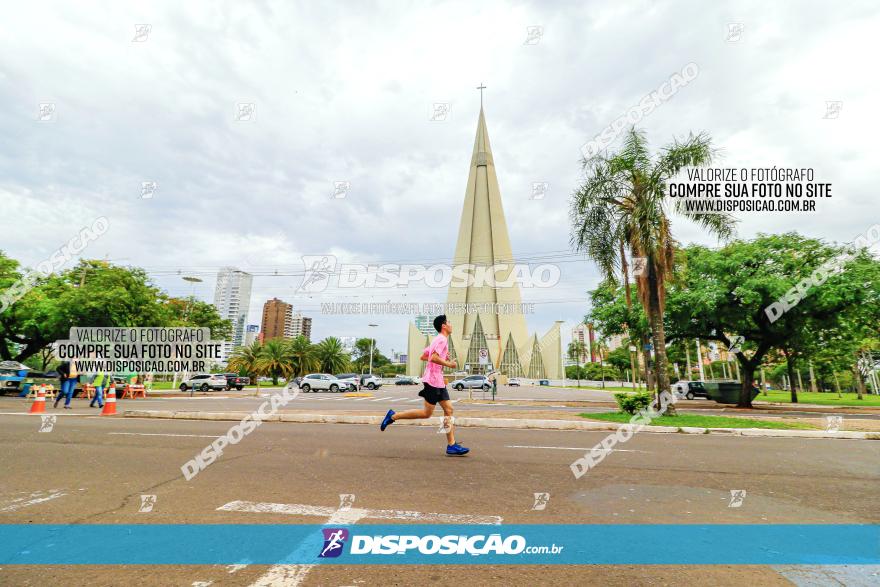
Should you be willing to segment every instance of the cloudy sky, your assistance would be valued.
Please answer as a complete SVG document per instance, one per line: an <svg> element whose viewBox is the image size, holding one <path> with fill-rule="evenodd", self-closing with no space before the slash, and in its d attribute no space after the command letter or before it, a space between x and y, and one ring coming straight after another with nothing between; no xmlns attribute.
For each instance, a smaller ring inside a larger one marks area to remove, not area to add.
<svg viewBox="0 0 880 587"><path fill-rule="evenodd" d="M308 297L295 292L301 281L303 255L333 254L342 262L444 262L453 255L479 108L478 84L485 83L485 109L514 255L558 261L563 277L555 288L523 291L524 300L537 303L529 328L543 333L557 319L574 325L586 310L585 293L599 281L594 265L569 251L568 198L580 179L580 147L689 63L698 64L699 76L639 122L656 148L691 131L707 131L723 155L722 165L742 167L812 167L819 181L833 183L833 198L819 203L817 214L741 215L739 236L795 230L817 237L849 242L879 218L876 192L879 10L874 2L510 2L361 3L259 2L51 3L32 1L7 11L0 32L0 171L1 249L29 266L40 262L98 216L107 216L111 229L82 254L146 268L157 284L176 296L191 291L181 275L202 276L195 295L211 301L217 267L232 264L255 274L249 322L258 324L263 301L276 295L314 318L313 338L369 335L369 321L382 325L375 333L384 352L406 348L405 316L322 316L321 301L445 301L446 291L426 288L328 291ZM677 220L673 228L680 242L715 243L686 220ZM254 104L253 120L236 120L238 104ZM534 181L550 184L544 199L530 199ZM437 103L449 105L445 120L430 120ZM351 183L345 198L331 198L339 181ZM142 183L158 184L152 198L142 198ZM40 104L55 105L47 120L39 120ZM827 102L841 102L829 116Z"/></svg>

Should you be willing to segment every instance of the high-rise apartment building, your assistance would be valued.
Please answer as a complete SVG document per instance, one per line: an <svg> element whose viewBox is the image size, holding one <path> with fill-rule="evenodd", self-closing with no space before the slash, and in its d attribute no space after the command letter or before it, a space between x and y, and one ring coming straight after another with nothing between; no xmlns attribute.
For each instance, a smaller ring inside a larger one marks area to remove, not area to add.
<svg viewBox="0 0 880 587"><path fill-rule="evenodd" d="M298 312L292 315L292 337L302 336L311 341L312 318L303 316L301 312Z"/></svg>
<svg viewBox="0 0 880 587"><path fill-rule="evenodd" d="M289 339L294 337L293 319L293 306L277 298L266 301L263 307L262 324L263 342L275 338L285 338Z"/></svg>
<svg viewBox="0 0 880 587"><path fill-rule="evenodd" d="M235 347L243 345L245 340L245 330L251 295L252 281L252 275L233 267L222 267L217 275L214 298L214 305L222 318L229 320L232 324L232 339L224 343L221 356L222 362L226 361Z"/></svg>

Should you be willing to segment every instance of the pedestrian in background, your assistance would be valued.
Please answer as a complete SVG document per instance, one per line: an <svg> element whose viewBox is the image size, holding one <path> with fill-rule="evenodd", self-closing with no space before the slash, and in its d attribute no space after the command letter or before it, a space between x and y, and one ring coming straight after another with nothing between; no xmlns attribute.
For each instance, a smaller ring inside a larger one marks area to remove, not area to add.
<svg viewBox="0 0 880 587"><path fill-rule="evenodd" d="M103 390L104 382L106 378L106 374L103 372L99 372L95 377L93 383L95 390L95 395L90 404L90 407L95 407L95 403L97 402L99 408L103 408Z"/></svg>
<svg viewBox="0 0 880 587"><path fill-rule="evenodd" d="M63 395L65 399L64 409L71 409L69 405L73 395L76 385L79 380L79 376L74 367L71 363L65 361L60 364L58 368L60 388L59 393L56 397L53 407L56 409Z"/></svg>

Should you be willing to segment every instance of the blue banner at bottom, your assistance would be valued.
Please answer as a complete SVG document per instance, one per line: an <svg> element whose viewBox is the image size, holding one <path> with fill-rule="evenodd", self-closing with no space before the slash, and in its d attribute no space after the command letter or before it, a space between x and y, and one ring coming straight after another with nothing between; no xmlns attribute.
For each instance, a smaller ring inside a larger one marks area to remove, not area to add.
<svg viewBox="0 0 880 587"><path fill-rule="evenodd" d="M136 525L0 525L0 565L59 565L63 564L108 565L160 564L164 565L251 564L494 564L611 564L738 564L761 565L794 564L836 565L847 564L880 564L880 525L384 525L158 525L140 524Z"/></svg>

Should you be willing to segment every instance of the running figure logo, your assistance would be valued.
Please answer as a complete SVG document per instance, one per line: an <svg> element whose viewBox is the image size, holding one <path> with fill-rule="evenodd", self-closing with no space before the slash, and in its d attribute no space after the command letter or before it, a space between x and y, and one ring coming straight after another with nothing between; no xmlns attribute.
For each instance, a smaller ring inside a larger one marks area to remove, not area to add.
<svg viewBox="0 0 880 587"><path fill-rule="evenodd" d="M730 490L730 501L728 507L731 508L738 508L742 506L746 496L746 490Z"/></svg>
<svg viewBox="0 0 880 587"><path fill-rule="evenodd" d="M534 497L535 501L532 510L537 511L544 510L549 502L550 494L548 493L534 493Z"/></svg>
<svg viewBox="0 0 880 587"><path fill-rule="evenodd" d="M304 255L302 258L305 269L302 282L297 291L298 293L303 292L310 293L324 291L329 283L330 275L334 272L337 261L335 256L331 255Z"/></svg>
<svg viewBox="0 0 880 587"><path fill-rule="evenodd" d="M38 432L45 433L52 432L57 419L57 415L41 415L41 424Z"/></svg>
<svg viewBox="0 0 880 587"><path fill-rule="evenodd" d="M349 536L349 530L342 528L330 528L322 530L324 537L324 546L318 558L334 558L340 556L343 550L344 544Z"/></svg>

